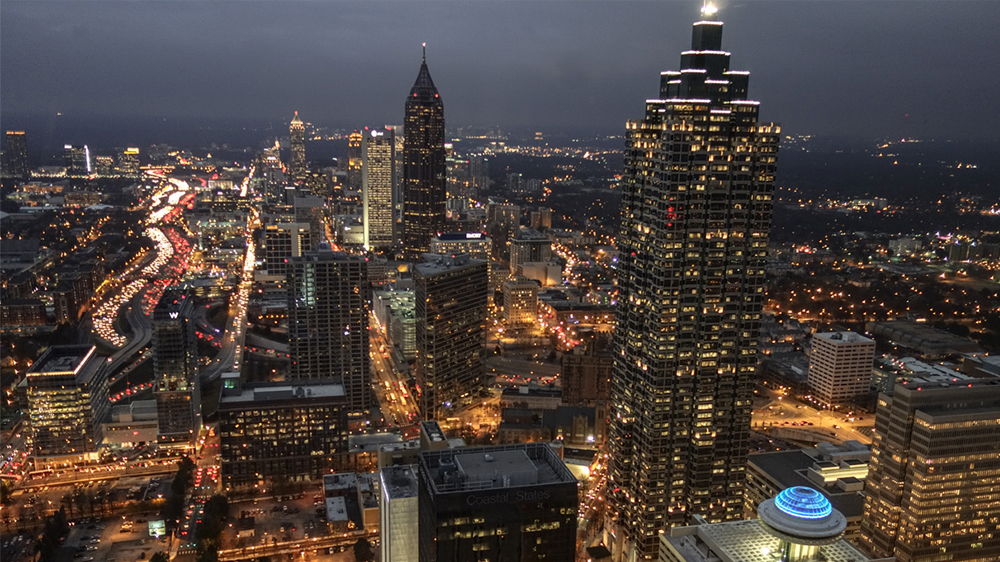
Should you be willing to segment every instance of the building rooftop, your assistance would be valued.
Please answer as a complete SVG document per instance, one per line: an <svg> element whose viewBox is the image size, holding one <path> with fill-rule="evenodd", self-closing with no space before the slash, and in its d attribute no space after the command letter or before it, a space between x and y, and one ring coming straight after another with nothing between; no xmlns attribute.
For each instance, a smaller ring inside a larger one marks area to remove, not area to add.
<svg viewBox="0 0 1000 562"><path fill-rule="evenodd" d="M661 535L661 542L665 541L687 562L774 562L780 539L769 533L759 520L744 520L714 524L705 524L687 527L676 527L667 534ZM821 559L827 562L869 562L869 558L845 540L839 540L830 544L819 546Z"/></svg>
<svg viewBox="0 0 1000 562"><path fill-rule="evenodd" d="M424 262L415 265L413 269L425 277L442 273L449 271L461 269L487 263L483 260L472 259L467 253L449 254L435 254L425 253L423 256Z"/></svg>
<svg viewBox="0 0 1000 562"><path fill-rule="evenodd" d="M428 451L420 454L421 475L429 480L433 494L440 494L533 486L541 484L568 483L576 484L576 479L565 465L547 444L541 443L522 444Z"/></svg>
<svg viewBox="0 0 1000 562"><path fill-rule="evenodd" d="M414 465L402 465L398 466L389 466L381 469L381 485L387 496L391 499L399 499L416 497L418 493L418 483L416 471Z"/></svg>
<svg viewBox="0 0 1000 562"><path fill-rule="evenodd" d="M849 519L862 517L864 498L861 493L844 491L834 485L818 487L816 482L808 478L809 470L817 463L817 459L807 454L805 450L784 451L752 454L748 456L748 463L757 467L759 471L767 475L778 483L778 488L788 488L796 486L807 486L817 488L826 498L833 507L842 513ZM832 466L839 466L831 461ZM818 461L821 463L830 461Z"/></svg>
<svg viewBox="0 0 1000 562"><path fill-rule="evenodd" d="M220 405L227 404L276 401L278 400L346 397L343 385L338 383L285 384L274 385L265 383L260 385L248 385L238 391L230 394L223 394L220 398Z"/></svg>
<svg viewBox="0 0 1000 562"><path fill-rule="evenodd" d="M462 242L476 242L489 240L489 237L485 234L481 232L450 232L446 233L440 233L431 240Z"/></svg>
<svg viewBox="0 0 1000 562"><path fill-rule="evenodd" d="M817 338L833 343L874 343L874 340L853 332L846 331L842 332L837 332L817 333L812 337Z"/></svg>
<svg viewBox="0 0 1000 562"><path fill-rule="evenodd" d="M50 347L32 366L27 372L27 377L44 376L75 376L77 384L89 384L93 378L104 364L104 359L96 356L96 346L89 345L60 345Z"/></svg>

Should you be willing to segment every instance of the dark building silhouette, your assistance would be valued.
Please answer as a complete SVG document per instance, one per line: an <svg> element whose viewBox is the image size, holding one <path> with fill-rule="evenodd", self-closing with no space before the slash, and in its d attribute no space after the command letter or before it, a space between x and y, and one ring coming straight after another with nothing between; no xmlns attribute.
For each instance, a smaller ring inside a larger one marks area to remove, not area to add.
<svg viewBox="0 0 1000 562"><path fill-rule="evenodd" d="M297 180L306 178L307 171L305 148L305 128L296 111L289 127L290 143L290 157L288 167L289 174L292 178Z"/></svg>
<svg viewBox="0 0 1000 562"><path fill-rule="evenodd" d="M24 179L28 177L30 170L27 149L27 139L24 131L12 131L8 130L6 133L6 145L3 162L3 169L6 174L15 177Z"/></svg>
<svg viewBox="0 0 1000 562"><path fill-rule="evenodd" d="M164 443L176 442L180 443L193 441L198 435L201 417L200 398L200 387L198 377L198 354L195 328L190 318L193 302L182 290L168 289L161 297L152 314L152 342L155 385L153 394L156 400L159 423L159 442Z"/></svg>
<svg viewBox="0 0 1000 562"><path fill-rule="evenodd" d="M722 51L722 23L711 17L715 10L704 10L705 20L694 23L692 47L681 55L681 70L661 73L660 99L648 100L645 119L627 122L618 273L619 294L614 349L608 497L610 504L606 541L617 560L655 559L661 530L691 523L697 515L712 523L742 518L744 475L750 432L752 391L760 313L764 297L764 262L769 236L771 205L779 131L774 124L758 124L758 102L747 100L748 72L729 70L730 53Z"/></svg>
<svg viewBox="0 0 1000 562"><path fill-rule="evenodd" d="M421 254L429 251L431 239L444 227L446 212L446 162L444 145L445 133L443 102L432 80L424 57L417 79L406 101L405 108L403 162L404 218L404 252L409 259L418 259Z"/></svg>

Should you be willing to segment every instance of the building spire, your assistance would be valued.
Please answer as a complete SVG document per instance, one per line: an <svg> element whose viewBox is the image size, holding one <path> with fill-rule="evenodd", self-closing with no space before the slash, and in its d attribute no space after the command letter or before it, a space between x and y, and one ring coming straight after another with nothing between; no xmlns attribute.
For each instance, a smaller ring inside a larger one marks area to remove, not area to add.
<svg viewBox="0 0 1000 562"><path fill-rule="evenodd" d="M422 44L423 54L422 59L422 63L426 64L426 42L423 42Z"/></svg>

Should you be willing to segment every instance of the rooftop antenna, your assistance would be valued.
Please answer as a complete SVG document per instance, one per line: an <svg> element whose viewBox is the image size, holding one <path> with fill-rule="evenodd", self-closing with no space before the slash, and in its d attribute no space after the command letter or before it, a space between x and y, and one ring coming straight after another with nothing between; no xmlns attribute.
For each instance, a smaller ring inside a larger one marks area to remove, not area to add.
<svg viewBox="0 0 1000 562"><path fill-rule="evenodd" d="M422 62L426 63L426 42L424 42L422 43L423 53L423 58Z"/></svg>

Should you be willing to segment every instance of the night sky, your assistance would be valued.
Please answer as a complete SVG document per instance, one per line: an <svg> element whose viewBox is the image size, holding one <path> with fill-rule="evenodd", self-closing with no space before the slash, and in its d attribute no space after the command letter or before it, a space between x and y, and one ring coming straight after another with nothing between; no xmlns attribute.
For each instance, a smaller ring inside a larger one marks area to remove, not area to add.
<svg viewBox="0 0 1000 562"><path fill-rule="evenodd" d="M316 125L343 127L402 122L404 99L418 72L421 42L426 41L429 69L443 97L449 126L486 125L545 131L562 128L621 134L625 120L642 117L645 99L658 96L659 71L678 68L680 51L689 47L691 24L699 18L699 1L362 1L57 2L4 0L0 5L0 114L6 127L27 127L33 120L78 117L105 119L160 118L288 121L294 109ZM785 133L870 138L913 137L964 140L992 140L1000 126L1000 32L1000 1L802 1L730 0L720 2L720 19L726 23L723 47L733 53L732 68L751 71L750 96L762 102L761 119L781 122Z"/></svg>

